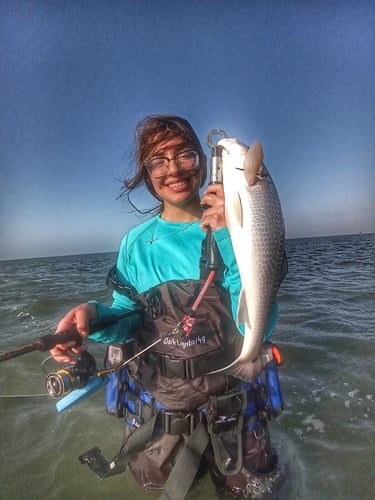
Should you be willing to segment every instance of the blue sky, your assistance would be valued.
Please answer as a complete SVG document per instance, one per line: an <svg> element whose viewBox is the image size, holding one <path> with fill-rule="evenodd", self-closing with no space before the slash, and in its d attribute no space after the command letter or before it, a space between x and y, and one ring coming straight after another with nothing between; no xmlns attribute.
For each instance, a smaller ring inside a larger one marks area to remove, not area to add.
<svg viewBox="0 0 375 500"><path fill-rule="evenodd" d="M266 163L275 181L282 204L288 238L364 232L375 232L375 62L375 8L371 0L306 1L302 0L190 0L101 0L1 0L0 5L0 156L1 172L0 195L0 259L112 251L116 251L124 232L144 219L133 214L125 201L116 199L121 189L121 180L132 169L133 131L136 124L144 116L155 113L173 113L188 118L203 142L209 129L219 128L249 144L258 138L263 143ZM139 194L135 201L145 207L153 205L151 199Z"/></svg>

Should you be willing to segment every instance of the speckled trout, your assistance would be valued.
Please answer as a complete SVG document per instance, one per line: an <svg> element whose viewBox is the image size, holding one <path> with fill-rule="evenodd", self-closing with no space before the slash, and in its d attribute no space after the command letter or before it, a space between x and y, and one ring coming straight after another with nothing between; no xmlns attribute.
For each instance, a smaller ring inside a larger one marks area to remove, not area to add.
<svg viewBox="0 0 375 500"><path fill-rule="evenodd" d="M280 201L273 181L263 162L263 150L260 142L255 142L250 148L236 139L223 138L217 144L223 147L222 169L226 220L241 278L242 287L239 299L237 315L237 325L244 324L244 339L240 355L233 363L217 371L227 373L250 382L259 374L262 368L262 362L260 352L264 336L267 331L272 309L275 303L276 295L287 270L287 262L284 247L285 231Z"/></svg>

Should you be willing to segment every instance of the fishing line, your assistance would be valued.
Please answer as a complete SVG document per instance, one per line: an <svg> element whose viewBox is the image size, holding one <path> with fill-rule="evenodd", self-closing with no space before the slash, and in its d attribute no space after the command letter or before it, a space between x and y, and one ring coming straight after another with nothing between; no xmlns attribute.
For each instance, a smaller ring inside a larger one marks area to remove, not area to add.
<svg viewBox="0 0 375 500"><path fill-rule="evenodd" d="M25 398L42 397L49 396L49 394L47 393L44 393L40 394L16 394L14 395L0 394L0 399L10 399L21 398ZM53 356L49 356L41 363L41 367L44 373L47 373L44 367L45 362L49 360Z"/></svg>
<svg viewBox="0 0 375 500"><path fill-rule="evenodd" d="M23 398L44 397L50 395L47 393L44 393L40 394L22 394L12 395L0 394L0 399L6 399ZM44 366L46 362L52 358L54 357L52 356L48 356L47 358L43 360L40 366L41 366L42 370L44 373L48 373L45 368Z"/></svg>
<svg viewBox="0 0 375 500"><path fill-rule="evenodd" d="M52 357L54 356L50 355L41 362L40 366L43 372L47 374L49 373L48 369L47 371L44 365L46 364L46 362L54 358Z"/></svg>
<svg viewBox="0 0 375 500"><path fill-rule="evenodd" d="M49 396L49 394L45 393L41 394L29 394L11 395L0 395L0 398L25 398L36 397L40 397Z"/></svg>

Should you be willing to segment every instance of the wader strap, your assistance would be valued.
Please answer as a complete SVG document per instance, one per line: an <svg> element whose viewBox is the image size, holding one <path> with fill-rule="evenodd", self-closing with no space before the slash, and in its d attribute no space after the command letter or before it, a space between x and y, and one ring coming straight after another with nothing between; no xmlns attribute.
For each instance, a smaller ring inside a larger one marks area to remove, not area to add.
<svg viewBox="0 0 375 500"><path fill-rule="evenodd" d="M86 463L97 476L97 477L102 479L110 476L124 472L132 458L147 447L147 445L151 440L154 434L158 414L156 414L140 427L130 434L122 446L117 456L109 463L104 458L101 453L99 448L94 448L79 457L80 462L84 464Z"/></svg>
<svg viewBox="0 0 375 500"><path fill-rule="evenodd" d="M156 352L148 352L143 357L144 361L164 377L168 378L192 379L206 375L212 371L216 370L220 366L224 366L229 359L235 358L236 350L236 344L229 345L224 349L215 351L204 355L193 358L176 358Z"/></svg>
<svg viewBox="0 0 375 500"><path fill-rule="evenodd" d="M207 428L210 436L215 458L215 462L220 472L225 475L231 475L236 474L241 470L243 458L242 439L242 432L244 420L244 416L247 405L247 392L244 390L230 394L226 394L222 396L211 396L207 406Z"/></svg>
<svg viewBox="0 0 375 500"><path fill-rule="evenodd" d="M200 464L202 456L209 442L209 436L204 424L201 422L195 430L187 440L168 478L161 496L159 500L173 500L185 498L194 480Z"/></svg>
<svg viewBox="0 0 375 500"><path fill-rule="evenodd" d="M134 301L138 293L137 291L131 284L122 282L119 278L117 272L117 268L115 264L110 270L106 278L106 285L110 290L114 290L121 294L127 296Z"/></svg>

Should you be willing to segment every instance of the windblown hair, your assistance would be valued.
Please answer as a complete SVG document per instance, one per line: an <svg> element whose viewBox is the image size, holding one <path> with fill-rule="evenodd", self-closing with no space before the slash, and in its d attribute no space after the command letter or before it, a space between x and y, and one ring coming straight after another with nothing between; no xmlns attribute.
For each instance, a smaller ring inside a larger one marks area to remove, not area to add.
<svg viewBox="0 0 375 500"><path fill-rule="evenodd" d="M133 177L124 180L124 185L121 196L127 196L130 204L139 212L142 212L130 201L130 194L136 189L145 184L151 195L155 197L161 204L155 209L146 210L145 212L162 211L162 201L158 195L154 192L147 170L144 165L145 161L153 157L158 151L162 149L164 144L172 140L177 140L186 143L194 150L198 152L202 176L201 186L205 183L207 173L206 158L200 142L190 123L186 120L180 117L173 115L165 115L161 114L148 116L139 122L135 129L134 135L136 146L136 172Z"/></svg>

